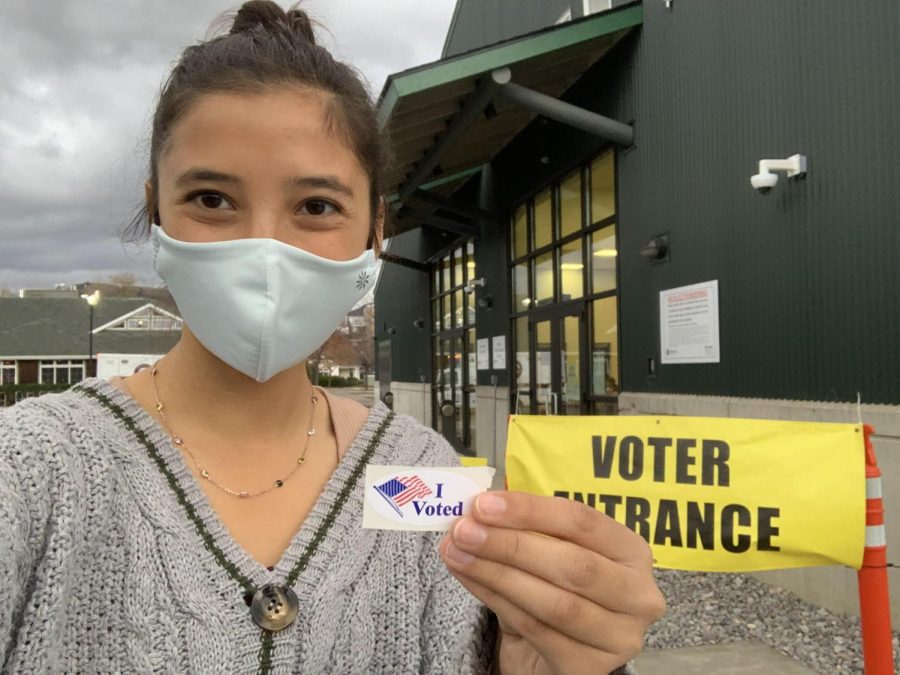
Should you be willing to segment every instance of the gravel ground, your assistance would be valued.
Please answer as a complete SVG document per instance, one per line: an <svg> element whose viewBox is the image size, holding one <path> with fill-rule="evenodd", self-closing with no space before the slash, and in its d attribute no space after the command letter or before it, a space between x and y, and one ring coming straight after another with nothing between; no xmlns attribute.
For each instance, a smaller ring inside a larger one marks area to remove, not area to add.
<svg viewBox="0 0 900 675"><path fill-rule="evenodd" d="M661 649L716 644L745 640L762 642L825 675L856 675L863 672L859 619L842 616L803 601L787 591L767 585L749 576L738 574L712 574L657 570L657 581L667 600L668 608L667 615L649 631L645 645L646 649ZM894 632L895 663L900 667L900 633Z"/></svg>

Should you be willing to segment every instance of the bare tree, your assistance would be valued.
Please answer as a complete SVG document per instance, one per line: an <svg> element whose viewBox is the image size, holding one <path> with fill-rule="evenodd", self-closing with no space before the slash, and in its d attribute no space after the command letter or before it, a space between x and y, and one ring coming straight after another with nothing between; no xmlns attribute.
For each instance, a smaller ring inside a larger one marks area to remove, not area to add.
<svg viewBox="0 0 900 675"><path fill-rule="evenodd" d="M126 272L122 272L110 276L107 281L111 285L116 287L116 292L119 297L136 297L138 294L137 281L134 274Z"/></svg>
<svg viewBox="0 0 900 675"><path fill-rule="evenodd" d="M363 311L363 316L365 320L364 325L353 334L352 340L357 359L357 363L361 366L361 375L363 380L364 386L368 387L368 375L373 372L374 362L374 305L370 304L365 307Z"/></svg>
<svg viewBox="0 0 900 675"><path fill-rule="evenodd" d="M357 365L359 361L358 351L353 341L338 329L328 339L323 345L307 358L307 366L310 377L317 385L323 369L330 370L333 366L346 365Z"/></svg>
<svg viewBox="0 0 900 675"><path fill-rule="evenodd" d="M308 373L310 378L317 387L318 385L322 364L325 358L325 354L328 343L331 339L330 336L326 342L307 357L306 364Z"/></svg>
<svg viewBox="0 0 900 675"><path fill-rule="evenodd" d="M336 330L329 338L323 347L324 351L323 357L332 364L337 365L356 365L358 360L355 346L351 340L342 332Z"/></svg>

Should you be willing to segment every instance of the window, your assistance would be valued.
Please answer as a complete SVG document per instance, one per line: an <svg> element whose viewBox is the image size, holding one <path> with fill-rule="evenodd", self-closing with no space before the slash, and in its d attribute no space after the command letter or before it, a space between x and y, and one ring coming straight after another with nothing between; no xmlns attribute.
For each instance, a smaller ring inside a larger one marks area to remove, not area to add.
<svg viewBox="0 0 900 675"><path fill-rule="evenodd" d="M592 363L592 390L594 394L603 395L615 395L619 392L618 373L618 340L617 317L617 298L612 296L593 301L593 330L591 355Z"/></svg>
<svg viewBox="0 0 900 675"><path fill-rule="evenodd" d="M617 254L615 230L615 225L611 224L591 233L591 277L592 291L597 294L616 289L616 266Z"/></svg>
<svg viewBox="0 0 900 675"><path fill-rule="evenodd" d="M581 388L586 395L585 412L613 411L619 387L617 272L617 232L615 194L615 154L610 149L534 195L532 199L515 207L510 218L511 329L516 361L515 393L520 412L528 412L542 401L541 387L566 396L571 411L579 407ZM567 316L556 328L555 348L552 344L550 316ZM563 371L560 383L547 381L552 370ZM561 358L569 359L564 366L551 366ZM560 390L563 378L568 391Z"/></svg>
<svg viewBox="0 0 900 675"><path fill-rule="evenodd" d="M18 382L17 361L5 360L0 363L0 385L10 385L17 384Z"/></svg>
<svg viewBox="0 0 900 675"><path fill-rule="evenodd" d="M592 294L615 291L615 268L616 256L613 151L606 151L590 164L568 174L557 183L539 192L532 200L514 209L510 224L512 268L511 275L515 314L566 301L580 299Z"/></svg>
<svg viewBox="0 0 900 675"><path fill-rule="evenodd" d="M57 361L41 361L39 371L39 384L74 384L83 380L85 376L85 366L83 361L55 360Z"/></svg>
<svg viewBox="0 0 900 675"><path fill-rule="evenodd" d="M432 289L433 362L432 407L433 427L447 435L452 435L448 440L458 449L474 447L476 414L475 405L476 361L475 316L475 292L465 292L466 285L477 277L473 242L467 242L458 246L434 263L431 281ZM442 418L440 409L443 402L451 402L455 408L452 420ZM452 427L445 426L452 421Z"/></svg>
<svg viewBox="0 0 900 675"><path fill-rule="evenodd" d="M528 249L528 236L527 207L523 205L515 210L513 221L513 234L512 238L513 244L513 258L519 258L526 255Z"/></svg>
<svg viewBox="0 0 900 675"><path fill-rule="evenodd" d="M559 252L559 268L557 274L560 281L560 298L564 301L583 297L584 266L581 240L576 239L560 247Z"/></svg>
<svg viewBox="0 0 900 675"><path fill-rule="evenodd" d="M591 182L591 192L590 196L591 208L591 221L595 223L615 214L614 173L614 158L612 153L605 153L595 160L590 166Z"/></svg>
<svg viewBox="0 0 900 675"><path fill-rule="evenodd" d="M161 314L152 308L146 308L146 309L125 319L122 323L111 327L109 330L169 331L176 331L181 329L181 321L176 318Z"/></svg>
<svg viewBox="0 0 900 675"><path fill-rule="evenodd" d="M582 180L581 171L575 171L561 182L559 191L560 195L560 236L564 237L582 228Z"/></svg>
<svg viewBox="0 0 900 675"><path fill-rule="evenodd" d="M553 237L553 222L552 193L549 188L537 195L534 201L534 233L533 240L535 249L539 249L551 244Z"/></svg>
<svg viewBox="0 0 900 675"><path fill-rule="evenodd" d="M533 306L538 306L553 303L554 286L553 253L549 252L536 257L534 262L535 296Z"/></svg>

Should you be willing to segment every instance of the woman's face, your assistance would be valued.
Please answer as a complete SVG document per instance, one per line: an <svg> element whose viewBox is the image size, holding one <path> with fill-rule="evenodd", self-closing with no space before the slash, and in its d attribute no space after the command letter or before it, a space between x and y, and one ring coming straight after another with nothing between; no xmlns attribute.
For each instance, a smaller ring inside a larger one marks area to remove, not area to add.
<svg viewBox="0 0 900 675"><path fill-rule="evenodd" d="M326 258L344 261L359 256L366 247L371 232L370 179L349 146L327 124L325 95L314 90L284 87L270 89L258 94L215 93L201 96L177 123L159 159L157 170L159 187L156 201L161 225L172 238L190 242L210 242L249 238L273 238Z"/></svg>

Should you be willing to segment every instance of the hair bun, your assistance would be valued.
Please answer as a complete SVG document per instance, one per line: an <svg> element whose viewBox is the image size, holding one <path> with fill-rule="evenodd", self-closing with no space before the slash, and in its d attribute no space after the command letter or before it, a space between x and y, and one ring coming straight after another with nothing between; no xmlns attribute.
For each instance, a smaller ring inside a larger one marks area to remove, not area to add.
<svg viewBox="0 0 900 675"><path fill-rule="evenodd" d="M306 40L312 44L316 44L316 42L313 25L308 15L302 10L294 8L288 11L286 15L287 22L291 29L291 31L302 35Z"/></svg>
<svg viewBox="0 0 900 675"><path fill-rule="evenodd" d="M292 34L300 36L311 44L315 44L315 37L312 23L307 14L302 10L294 8L286 12L275 2L271 0L249 0L243 4L237 12L230 30L231 34L248 32L259 27L269 32L280 32L286 29Z"/></svg>

